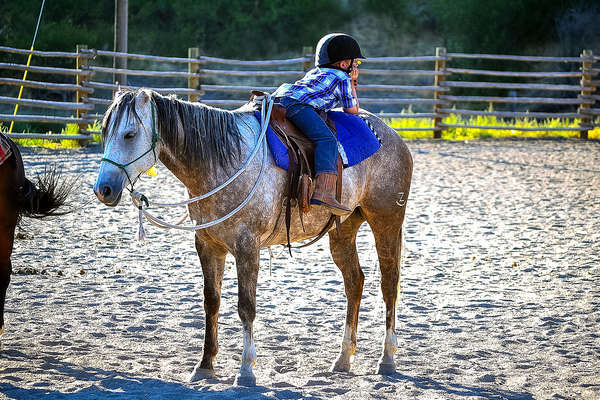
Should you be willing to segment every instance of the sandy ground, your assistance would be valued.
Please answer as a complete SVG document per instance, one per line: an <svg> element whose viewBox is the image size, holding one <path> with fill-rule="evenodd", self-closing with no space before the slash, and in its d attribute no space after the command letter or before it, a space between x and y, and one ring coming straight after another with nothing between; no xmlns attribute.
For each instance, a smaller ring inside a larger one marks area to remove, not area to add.
<svg viewBox="0 0 600 400"><path fill-rule="evenodd" d="M358 348L350 374L327 372L337 355L344 327L345 301L341 276L330 258L326 239L290 258L282 253L269 270L268 252L262 253L262 270L259 278L257 319L255 326L258 357L256 389L232 386L239 365L242 345L241 328L237 314L237 285L233 259L228 258L220 317L220 351L216 363L217 379L190 385L184 381L201 356L204 324L202 276L190 233L164 232L147 225L149 240L142 246L135 240L137 214L127 199L115 210L103 206L93 198L92 189L101 156L99 148L63 151L24 150L24 157L30 177L49 163L60 164L67 176L81 175L81 187L74 190L75 213L51 222L24 221L13 255L14 272L6 305L7 330L0 340L0 397L23 399L168 398L349 398L424 399L599 399L600 393L600 154L599 142L530 140L459 142L409 141L416 166L405 225L402 295L398 305L398 373L386 378L375 373L385 329L375 245L367 225L362 227L357 242L366 279L359 324ZM185 192L164 167L157 178L146 178L142 186L157 200Z"/></svg>

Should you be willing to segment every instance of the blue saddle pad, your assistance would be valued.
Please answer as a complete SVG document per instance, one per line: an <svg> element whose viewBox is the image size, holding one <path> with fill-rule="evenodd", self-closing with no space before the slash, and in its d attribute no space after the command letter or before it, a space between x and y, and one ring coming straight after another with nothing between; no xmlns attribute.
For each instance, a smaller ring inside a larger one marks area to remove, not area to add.
<svg viewBox="0 0 600 400"><path fill-rule="evenodd" d="M361 162L373 154L380 148L381 144L373 129L369 126L365 120L358 116L352 114L336 111L330 111L327 116L335 122L337 132L338 148L345 168ZM289 165L289 158L287 149L269 125L266 134L267 141L275 162L278 167L287 170ZM261 117L259 111L255 111L255 116L260 123Z"/></svg>

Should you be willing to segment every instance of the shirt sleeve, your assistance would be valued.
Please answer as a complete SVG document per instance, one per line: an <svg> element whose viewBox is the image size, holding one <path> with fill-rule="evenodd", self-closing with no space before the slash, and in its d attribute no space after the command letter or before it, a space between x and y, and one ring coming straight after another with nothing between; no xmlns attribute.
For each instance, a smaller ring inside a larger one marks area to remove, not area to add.
<svg viewBox="0 0 600 400"><path fill-rule="evenodd" d="M343 108L350 108L354 107L357 103L353 96L351 86L350 79L349 77L345 79L341 79L339 84L337 93L340 104Z"/></svg>

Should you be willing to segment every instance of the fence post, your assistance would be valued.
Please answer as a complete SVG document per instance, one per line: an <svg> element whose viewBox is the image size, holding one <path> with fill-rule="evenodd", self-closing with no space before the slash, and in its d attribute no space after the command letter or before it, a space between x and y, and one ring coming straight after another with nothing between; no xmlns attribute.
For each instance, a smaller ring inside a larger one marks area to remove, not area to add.
<svg viewBox="0 0 600 400"><path fill-rule="evenodd" d="M313 47L309 46L304 46L302 49L302 56L306 59L303 63L303 71L306 72L313 68L313 59L312 57L314 52Z"/></svg>
<svg viewBox="0 0 600 400"><path fill-rule="evenodd" d="M76 45L76 53L78 54L76 60L76 69L87 69L89 60L89 56L81 54L83 49L87 50L88 46L79 44L81 45ZM81 75L77 74L76 77L76 85L79 87L83 87L83 83L88 80L88 75ZM85 97L87 96L86 92L77 89L76 94L76 103L78 104L83 102ZM79 110L79 108L76 112L76 118L83 118L86 110ZM83 123L79 123L79 130L85 130L87 124Z"/></svg>
<svg viewBox="0 0 600 400"><path fill-rule="evenodd" d="M594 89L592 83L593 52L590 50L584 50L580 57L582 60L582 77L580 83L581 87L580 100L584 100L589 97ZM589 128L592 119L586 111L590 109L590 104L581 103L578 110L578 114L580 114L580 127L585 128ZM580 131L580 139L588 139L588 129Z"/></svg>
<svg viewBox="0 0 600 400"><path fill-rule="evenodd" d="M442 121L443 115L438 111L442 106L436 103L433 108L433 111L435 115L434 122L434 138L438 139L442 137L442 131L443 127L440 125ZM445 72L446 66L446 49L442 47L436 47L436 57L442 57L442 59L436 59L435 64L435 73ZM434 100L439 100L440 96L443 92L439 90L441 83L445 80L445 75L438 75L437 73L434 77L434 85L436 89L433 96Z"/></svg>
<svg viewBox="0 0 600 400"><path fill-rule="evenodd" d="M188 88L196 90L200 89L200 77L198 76L188 78ZM188 48L188 58L196 60L200 58L200 51L198 47ZM200 63L190 61L188 64L188 73L197 73L200 68ZM188 100L194 102L198 100L199 94L188 94Z"/></svg>

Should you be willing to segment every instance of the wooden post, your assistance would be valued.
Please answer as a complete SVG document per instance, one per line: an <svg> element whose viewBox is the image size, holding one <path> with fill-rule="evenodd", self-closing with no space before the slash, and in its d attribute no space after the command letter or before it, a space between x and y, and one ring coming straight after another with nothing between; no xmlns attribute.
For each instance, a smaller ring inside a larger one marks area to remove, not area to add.
<svg viewBox="0 0 600 400"><path fill-rule="evenodd" d="M87 69L89 58L87 55L82 55L81 51L89 47L86 45L76 45L76 51L78 55L76 59L76 69ZM78 89L76 92L76 103L82 103L84 98L88 95L86 93ZM81 87L84 82L88 80L88 75L76 75L76 85ZM85 110L76 110L76 118L82 118L85 113ZM79 130L86 129L86 124L79 124Z"/></svg>
<svg viewBox="0 0 600 400"><path fill-rule="evenodd" d="M128 0L115 0L115 15L114 38L114 51L117 52L128 53ZM127 58L120 57L116 57L113 60L113 68L127 69ZM116 79L122 87L123 86L127 85L127 74L117 74Z"/></svg>
<svg viewBox="0 0 600 400"><path fill-rule="evenodd" d="M443 116L438 111L442 106L438 104L434 104L433 111L435 115L434 122L434 138L438 139L442 137L442 129L443 129L440 125L442 121ZM436 57L443 57L443 59L439 59L435 61L435 72L445 72L446 66L446 49L442 47L436 47ZM440 96L443 92L438 89L445 78L445 76L436 74L434 78L434 85L436 89L433 96L434 100L439 100Z"/></svg>
<svg viewBox="0 0 600 400"><path fill-rule="evenodd" d="M200 76L196 77L192 77L188 78L188 88L196 90L200 89ZM200 51L198 47L188 48L188 58L193 59L199 59L200 55ZM188 73L197 73L200 68L200 63L196 62L188 62ZM188 100L194 102L198 101L198 94L188 94Z"/></svg>
<svg viewBox="0 0 600 400"><path fill-rule="evenodd" d="M583 100L587 97L589 97L594 89L591 83L593 75L592 76L593 58L593 52L590 50L584 50L580 57L582 58L582 77L580 82L581 88L580 99ZM585 111L591 108L591 105L581 103L577 112L580 114L580 127L589 129L591 120L590 114L586 114ZM580 139L588 139L588 129L580 131Z"/></svg>
<svg viewBox="0 0 600 400"><path fill-rule="evenodd" d="M306 72L313 68L314 62L313 54L314 52L313 47L308 46L304 46L302 50L302 56L305 57L305 61L303 63L303 68L304 72Z"/></svg>

